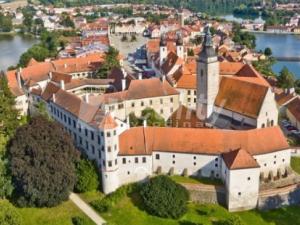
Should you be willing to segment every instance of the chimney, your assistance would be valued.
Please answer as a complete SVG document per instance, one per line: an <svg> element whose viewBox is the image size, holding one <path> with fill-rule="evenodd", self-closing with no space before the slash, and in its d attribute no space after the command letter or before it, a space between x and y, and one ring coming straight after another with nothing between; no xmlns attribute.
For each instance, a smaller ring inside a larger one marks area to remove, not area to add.
<svg viewBox="0 0 300 225"><path fill-rule="evenodd" d="M147 127L147 120L145 118L143 121L143 127Z"/></svg>
<svg viewBox="0 0 300 225"><path fill-rule="evenodd" d="M142 76L143 78L142 73L139 73L138 75L138 79L141 80L142 80Z"/></svg>
<svg viewBox="0 0 300 225"><path fill-rule="evenodd" d="M56 98L54 92L52 95L53 102L55 103L56 102Z"/></svg>
<svg viewBox="0 0 300 225"><path fill-rule="evenodd" d="M123 74L123 77L126 78L127 77L127 73L123 67L121 70Z"/></svg>
<svg viewBox="0 0 300 225"><path fill-rule="evenodd" d="M64 80L60 80L60 86L62 90L65 90L65 84Z"/></svg>
<svg viewBox="0 0 300 225"><path fill-rule="evenodd" d="M22 88L21 79L22 68L20 67L18 71L17 72L17 80L19 88Z"/></svg>
<svg viewBox="0 0 300 225"><path fill-rule="evenodd" d="M129 115L126 119L126 122L129 127L130 127L130 120Z"/></svg>
<svg viewBox="0 0 300 225"><path fill-rule="evenodd" d="M64 67L65 68L67 68L67 64L65 62Z"/></svg>
<svg viewBox="0 0 300 225"><path fill-rule="evenodd" d="M52 72L49 72L49 77L51 81L52 78Z"/></svg>
<svg viewBox="0 0 300 225"><path fill-rule="evenodd" d="M164 83L166 80L166 76L164 75L162 75L162 82Z"/></svg>
<svg viewBox="0 0 300 225"><path fill-rule="evenodd" d="M85 102L88 103L89 103L89 94L87 92L85 95Z"/></svg>
<svg viewBox="0 0 300 225"><path fill-rule="evenodd" d="M126 79L122 79L122 90L123 92L126 88Z"/></svg>

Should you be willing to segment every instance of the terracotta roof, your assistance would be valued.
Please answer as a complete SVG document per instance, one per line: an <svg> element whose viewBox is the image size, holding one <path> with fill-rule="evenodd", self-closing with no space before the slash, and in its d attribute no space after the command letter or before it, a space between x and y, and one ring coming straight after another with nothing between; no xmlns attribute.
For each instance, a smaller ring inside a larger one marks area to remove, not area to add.
<svg viewBox="0 0 300 225"><path fill-rule="evenodd" d="M52 99L53 94L55 94L60 88L58 86L51 82L49 82L45 88L46 89L42 92L41 97L46 101L48 101L51 97Z"/></svg>
<svg viewBox="0 0 300 225"><path fill-rule="evenodd" d="M161 70L163 73L164 74L168 74L173 67L178 63L179 58L176 53L172 52L170 52L167 56L166 61L162 64L161 69Z"/></svg>
<svg viewBox="0 0 300 225"><path fill-rule="evenodd" d="M99 128L106 129L113 129L117 127L118 125L114 119L110 114L107 114L103 119L100 124L99 127Z"/></svg>
<svg viewBox="0 0 300 225"><path fill-rule="evenodd" d="M255 168L259 168L259 166L257 162L255 160L246 150L242 149L238 149L233 151L227 152L222 154L222 157L228 169L232 170L241 169Z"/></svg>
<svg viewBox="0 0 300 225"><path fill-rule="evenodd" d="M245 64L244 64L240 62L229 62L223 61L225 62L220 62L219 67L220 71L220 75L236 75L242 68Z"/></svg>
<svg viewBox="0 0 300 225"><path fill-rule="evenodd" d="M146 47L148 52L151 53L155 53L159 52L160 44L160 39L150 39L148 42Z"/></svg>
<svg viewBox="0 0 300 225"><path fill-rule="evenodd" d="M38 64L38 62L33 58L31 58L27 65L28 66L32 66Z"/></svg>
<svg viewBox="0 0 300 225"><path fill-rule="evenodd" d="M31 89L30 93L38 96L41 96L42 90L39 88L34 88L32 89Z"/></svg>
<svg viewBox="0 0 300 225"><path fill-rule="evenodd" d="M298 121L300 121L300 98L298 97L296 98L289 103L287 104L287 108L290 112L297 120Z"/></svg>
<svg viewBox="0 0 300 225"><path fill-rule="evenodd" d="M139 127L131 128L123 132L119 137L120 149L119 155L137 155L150 154L154 151L199 154L203 154L218 155L236 149L242 148L249 152L249 154L254 155L264 154L278 151L288 149L289 146L285 137L280 128L276 126L261 129L243 130L202 129L200 128L182 128L160 127Z"/></svg>
<svg viewBox="0 0 300 225"><path fill-rule="evenodd" d="M93 121L94 117L100 107L96 106L87 103L80 98L73 94L61 89L60 89L56 92L55 97L55 104L59 106L87 123L89 123Z"/></svg>
<svg viewBox="0 0 300 225"><path fill-rule="evenodd" d="M57 83L61 83L60 82L62 79L65 83L66 84L70 82L71 82L72 78L72 76L68 74L57 72L52 72L52 76L51 80Z"/></svg>
<svg viewBox="0 0 300 225"><path fill-rule="evenodd" d="M19 96L24 95L24 91L19 87L17 79L17 74L16 76L17 71L15 70L10 70L12 71L8 71L6 74L7 79L9 88L10 88L10 90L14 96Z"/></svg>
<svg viewBox="0 0 300 225"><path fill-rule="evenodd" d="M50 71L55 71L51 62L40 62L38 63L27 67L22 69L21 74L22 79L25 81L29 80L29 79L33 80L37 82L41 81L46 80L50 77L48 77Z"/></svg>
<svg viewBox="0 0 300 225"><path fill-rule="evenodd" d="M254 83L232 77L222 77L220 84L220 88L215 101L215 105L222 108L253 118L257 118L259 114L262 105L268 90L268 87Z"/></svg>
<svg viewBox="0 0 300 225"><path fill-rule="evenodd" d="M196 111L188 108L186 106L180 105L178 109L172 113L172 114L168 120L169 123L171 127L186 127L197 128L204 127L204 124L197 118Z"/></svg>
<svg viewBox="0 0 300 225"><path fill-rule="evenodd" d="M295 94L293 93L285 93L283 90L281 93L277 94L275 92L275 99L278 105L281 106L287 104L289 102L294 98L296 98Z"/></svg>

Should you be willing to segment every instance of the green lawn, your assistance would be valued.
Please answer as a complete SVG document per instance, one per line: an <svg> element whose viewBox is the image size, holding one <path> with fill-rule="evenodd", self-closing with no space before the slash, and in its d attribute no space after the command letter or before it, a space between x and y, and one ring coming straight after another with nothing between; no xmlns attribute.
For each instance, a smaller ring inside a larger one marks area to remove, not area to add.
<svg viewBox="0 0 300 225"><path fill-rule="evenodd" d="M168 219L164 219L147 214L142 208L141 203L137 194L135 194L130 197L124 197L119 203L115 205L107 212L100 215L111 225L156 225L160 224L167 225L214 225L216 221L228 218L233 215L239 215L246 225L285 225L300 224L300 207L291 207L275 210L265 212L253 211L242 212L233 214L228 212L226 209L220 206L211 204L199 205L191 203L189 204L188 211L183 217L178 220ZM97 199L95 195L92 199ZM97 197L101 198L102 196Z"/></svg>
<svg viewBox="0 0 300 225"><path fill-rule="evenodd" d="M84 213L79 210L71 201L67 201L56 207L50 208L39 208L41 209L33 208L17 208L18 213L20 214L22 223L21 225L72 225L71 219L75 216L79 216L88 219L89 223L88 225L94 225L94 224L91 220L86 217ZM3 200L0 200L0 204L4 202Z"/></svg>
<svg viewBox="0 0 300 225"><path fill-rule="evenodd" d="M292 169L298 173L299 175L300 173L300 157L292 157L291 160L291 165Z"/></svg>
<svg viewBox="0 0 300 225"><path fill-rule="evenodd" d="M171 179L176 182L181 183L185 183L198 184L202 183L200 184L218 185L222 185L222 181L218 179L203 178L191 177L187 177L176 175L172 176L170 176Z"/></svg>

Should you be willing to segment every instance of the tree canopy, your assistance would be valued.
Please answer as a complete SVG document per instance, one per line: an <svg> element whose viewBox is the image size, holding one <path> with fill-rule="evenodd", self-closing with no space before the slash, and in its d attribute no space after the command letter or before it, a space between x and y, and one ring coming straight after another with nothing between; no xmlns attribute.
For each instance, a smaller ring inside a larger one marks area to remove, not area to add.
<svg viewBox="0 0 300 225"><path fill-rule="evenodd" d="M96 75L97 78L101 78L103 79L107 78L109 73L111 72L113 68L120 68L120 64L118 59L119 53L120 52L116 49L110 46L107 53L106 54L104 63L101 66L99 70Z"/></svg>
<svg viewBox="0 0 300 225"><path fill-rule="evenodd" d="M130 126L133 127L138 126L142 126L145 119L147 122L147 126L155 126L164 127L165 125L165 120L153 109L148 107L143 110L142 109L141 117L137 117L134 113L130 113L129 116Z"/></svg>
<svg viewBox="0 0 300 225"><path fill-rule="evenodd" d="M187 202L189 198L189 194L187 190L182 186L180 184L176 183L167 176L158 176L153 178L152 178L146 183L141 187L140 195L145 206L146 211L151 214L157 216L167 218L173 218L177 219L187 212Z"/></svg>
<svg viewBox="0 0 300 225"><path fill-rule="evenodd" d="M99 176L96 167L92 161L82 158L76 165L76 175L77 177L75 187L75 191L80 193L97 190L99 186Z"/></svg>
<svg viewBox="0 0 300 225"><path fill-rule="evenodd" d="M295 77L293 73L289 71L287 67L283 67L283 68L280 73L278 77L278 83L281 88L291 88L295 87L295 81L296 81Z"/></svg>
<svg viewBox="0 0 300 225"><path fill-rule="evenodd" d="M54 206L67 199L70 191L72 191L76 180L75 169L75 163L78 159L78 153L74 147L72 139L63 129L58 123L49 121L45 118L40 116L32 118L29 123L18 128L15 135L12 139L8 148L8 153L10 161L10 167L12 174L12 178L14 186L13 199L17 205L22 207L26 206L49 207Z"/></svg>

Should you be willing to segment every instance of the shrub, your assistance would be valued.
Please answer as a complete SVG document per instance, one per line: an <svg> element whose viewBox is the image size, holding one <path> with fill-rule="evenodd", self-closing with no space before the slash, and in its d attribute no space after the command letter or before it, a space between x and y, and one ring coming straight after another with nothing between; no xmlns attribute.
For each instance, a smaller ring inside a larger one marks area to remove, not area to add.
<svg viewBox="0 0 300 225"><path fill-rule="evenodd" d="M89 223L87 220L87 219L77 216L75 217L73 217L72 220L72 224L75 225L88 225Z"/></svg>
<svg viewBox="0 0 300 225"><path fill-rule="evenodd" d="M21 223L20 215L17 212L13 206L6 201L2 201L1 203L0 201L0 224L3 225L20 225Z"/></svg>
<svg viewBox="0 0 300 225"><path fill-rule="evenodd" d="M236 216L232 216L232 217L226 220L224 220L217 222L217 225L245 225L245 224L241 219L240 217Z"/></svg>
<svg viewBox="0 0 300 225"><path fill-rule="evenodd" d="M97 190L99 186L99 178L98 174L97 169L94 163L87 159L82 159L77 163L76 168L76 174L77 178L75 186L75 191L80 193Z"/></svg>
<svg viewBox="0 0 300 225"><path fill-rule="evenodd" d="M139 186L136 184L132 184L128 185L121 187L114 192L107 195L102 199L91 202L92 207L96 209L97 211L101 213L103 212L107 212L110 208L116 204L123 198L129 194L138 190Z"/></svg>
<svg viewBox="0 0 300 225"><path fill-rule="evenodd" d="M146 210L150 214L166 218L172 218L176 219L182 216L187 210L187 202L189 198L189 194L187 190L181 185L176 183L166 176L158 176L153 178L148 182L144 184L141 188L140 194Z"/></svg>

